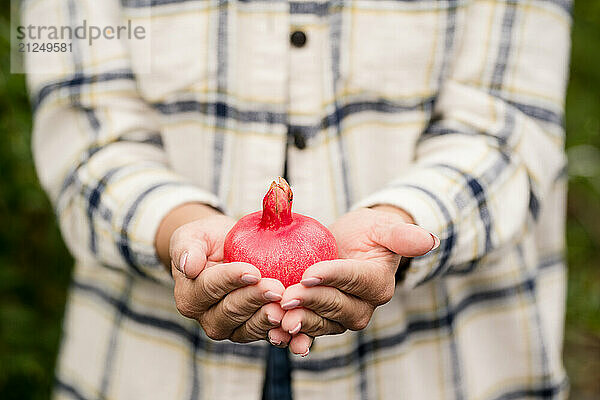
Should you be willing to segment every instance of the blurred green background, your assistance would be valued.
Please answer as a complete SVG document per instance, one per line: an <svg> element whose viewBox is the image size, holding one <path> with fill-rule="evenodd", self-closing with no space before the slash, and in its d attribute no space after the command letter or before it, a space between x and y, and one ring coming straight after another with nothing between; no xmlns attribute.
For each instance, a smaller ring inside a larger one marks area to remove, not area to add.
<svg viewBox="0 0 600 400"><path fill-rule="evenodd" d="M10 26L8 1L3 1L4 6L0 18L0 298L0 399L48 399L52 383L53 368L60 338L60 328L72 261L60 237L51 208L36 178L30 148L31 116L23 76L10 74L9 39ZM570 186L568 216L569 295L565 342L565 360L572 384L572 400L600 399L600 0L580 0L575 3L571 76L567 101L567 145L570 162Z"/></svg>

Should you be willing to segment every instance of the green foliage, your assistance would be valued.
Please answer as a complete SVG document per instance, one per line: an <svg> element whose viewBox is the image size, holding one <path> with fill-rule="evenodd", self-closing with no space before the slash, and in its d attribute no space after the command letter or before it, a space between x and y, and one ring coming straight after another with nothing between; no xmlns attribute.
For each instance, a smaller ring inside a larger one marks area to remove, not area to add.
<svg viewBox="0 0 600 400"><path fill-rule="evenodd" d="M0 158L0 399L47 399L52 384L53 369L60 336L60 328L72 261L62 242L51 208L36 178L30 148L31 115L23 75L10 75L8 10L2 10L0 21ZM600 304L600 168L600 1L576 1L573 35L572 72L567 101L567 126L571 176L568 215L568 258L570 267L565 359L572 381L572 399L598 398L600 394Z"/></svg>
<svg viewBox="0 0 600 400"><path fill-rule="evenodd" d="M69 280L72 261L62 242L51 207L38 183L33 166L30 147L31 115L23 75L10 75L8 12L3 12L0 20L0 132L0 261L0 399L48 399L52 383L53 368L60 337L60 329L67 287Z"/></svg>
<svg viewBox="0 0 600 400"><path fill-rule="evenodd" d="M600 325L600 129L600 1L578 0L575 4L575 21L573 29L573 43L571 65L571 75L567 99L567 144L570 166L570 176L567 239L568 243L569 283L565 348L565 362L571 378L573 399L594 399L600 397Z"/></svg>

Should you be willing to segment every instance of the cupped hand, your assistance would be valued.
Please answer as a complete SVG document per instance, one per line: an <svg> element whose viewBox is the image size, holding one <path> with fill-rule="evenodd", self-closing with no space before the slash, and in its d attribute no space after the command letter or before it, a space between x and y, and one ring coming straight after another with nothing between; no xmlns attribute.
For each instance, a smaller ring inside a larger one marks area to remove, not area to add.
<svg viewBox="0 0 600 400"><path fill-rule="evenodd" d="M245 343L269 338L272 343L281 346L286 346L292 336L279 327L284 314L280 304L284 288L280 281L261 277L260 271L249 263L223 263L223 243L227 233L236 221L224 215L213 215L182 225L172 234L169 249L171 264L171 270L175 283L174 295L177 308L182 315L198 321L209 338L216 340L228 339L234 342Z"/></svg>
<svg viewBox="0 0 600 400"><path fill-rule="evenodd" d="M410 220L405 213L368 209L360 209L344 215L329 228L337 240L340 259L317 263L306 270L300 283L287 288L281 301L281 306L286 312L281 323L281 329L293 335L289 345L293 353L304 355L308 354L313 337L341 333L347 330L362 330L368 325L375 308L390 301L395 291L395 275L401 256L413 257L425 254L439 245L439 239L422 228L406 222Z"/></svg>

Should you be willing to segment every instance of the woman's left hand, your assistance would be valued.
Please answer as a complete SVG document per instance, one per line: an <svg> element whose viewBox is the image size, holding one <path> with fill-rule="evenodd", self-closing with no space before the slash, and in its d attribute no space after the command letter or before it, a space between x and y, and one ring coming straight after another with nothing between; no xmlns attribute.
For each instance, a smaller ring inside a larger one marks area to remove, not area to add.
<svg viewBox="0 0 600 400"><path fill-rule="evenodd" d="M362 330L367 326L376 307L384 304L390 301L395 291L395 275L401 256L413 257L425 254L439 245L439 239L422 228L412 224L412 218L400 209L389 206L383 206L379 209L360 209L346 214L336 221L330 228L337 242L340 259L317 263L306 270L300 283L286 288L280 306L287 311L281 323L281 328L293 335L289 345L292 352L301 355L307 355L311 345L313 337L341 333L347 330Z"/></svg>

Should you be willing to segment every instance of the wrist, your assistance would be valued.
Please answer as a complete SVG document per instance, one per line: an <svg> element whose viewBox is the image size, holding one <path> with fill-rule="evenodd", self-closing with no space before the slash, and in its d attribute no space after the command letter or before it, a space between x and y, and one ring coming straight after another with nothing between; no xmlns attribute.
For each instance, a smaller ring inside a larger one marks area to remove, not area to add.
<svg viewBox="0 0 600 400"><path fill-rule="evenodd" d="M157 231L155 239L155 247L159 258L165 266L169 267L170 262L169 251L170 240L173 232L183 225L195 221L216 215L222 215L222 213L213 207L200 203L186 203L175 208L166 215L161 222Z"/></svg>

